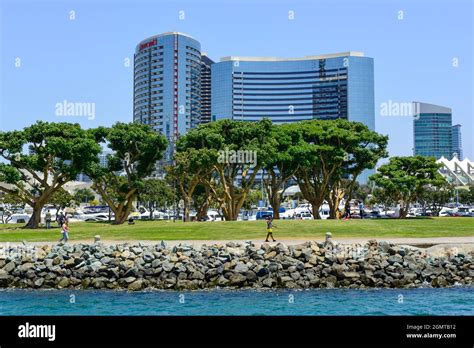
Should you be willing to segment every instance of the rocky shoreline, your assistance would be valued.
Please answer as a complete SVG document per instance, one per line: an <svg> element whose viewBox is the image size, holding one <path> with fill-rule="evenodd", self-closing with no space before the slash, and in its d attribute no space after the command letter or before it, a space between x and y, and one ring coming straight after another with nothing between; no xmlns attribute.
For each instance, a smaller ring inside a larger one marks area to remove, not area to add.
<svg viewBox="0 0 474 348"><path fill-rule="evenodd" d="M123 289L134 291L150 288L176 290L190 290L220 288L281 288L294 289L317 288L409 288L426 286L439 287L473 284L474 274L473 252L460 251L453 248L437 256L430 255L425 249L391 244L386 242L373 240L364 245L357 244L343 245L310 242L289 246L279 243L275 245L263 244L259 247L250 242L217 244L196 248L186 245L181 245L170 248L163 243L154 245L130 244L105 245L100 243L48 246L0 246L0 288Z"/></svg>

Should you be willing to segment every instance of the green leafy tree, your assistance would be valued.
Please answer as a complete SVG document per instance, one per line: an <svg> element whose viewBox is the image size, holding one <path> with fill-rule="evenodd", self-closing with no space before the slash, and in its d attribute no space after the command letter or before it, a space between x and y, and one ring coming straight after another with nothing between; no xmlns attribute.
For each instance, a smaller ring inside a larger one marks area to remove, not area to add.
<svg viewBox="0 0 474 348"><path fill-rule="evenodd" d="M398 203L394 200L392 195L387 194L387 191L381 188L375 187L372 191L372 195L370 200L369 203L373 205L377 204L385 206L384 207L385 212L387 212L388 208L397 204Z"/></svg>
<svg viewBox="0 0 474 348"><path fill-rule="evenodd" d="M339 203L343 196L341 192L347 190L351 191L355 182L362 171L374 167L378 160L386 154L387 137L381 135L368 129L369 128L361 123L338 119L336 120L315 120L301 122L298 126L302 135L302 142L297 146L292 147L291 152L298 164L295 176L303 196L311 205L314 218L320 218L319 209L326 198L330 204L331 217L335 218ZM351 180L343 181L344 177L349 177Z"/></svg>
<svg viewBox="0 0 474 348"><path fill-rule="evenodd" d="M435 157L413 156L407 157L394 157L390 158L389 163L382 165L378 170L376 174L371 175L370 179L381 189L385 190L384 194L391 197L392 200L400 205L400 218L406 218L411 204L417 201L417 200L429 186L441 186L445 184L445 180L438 171L440 167L436 162Z"/></svg>
<svg viewBox="0 0 474 348"><path fill-rule="evenodd" d="M263 195L261 189L253 189L249 191L249 192L244 203L243 208L249 210L253 208L251 207L257 205L259 201L263 199ZM275 214L275 209L274 211L274 216Z"/></svg>
<svg viewBox="0 0 474 348"><path fill-rule="evenodd" d="M0 190L18 197L21 201L33 207L33 213L25 228L38 228L40 222L42 208L50 201L52 196L69 181L74 180L79 173L88 169L98 161L97 155L100 151L100 147L94 138L78 124L64 123L50 123L40 121L19 131L13 131L0 133L0 156L5 159L7 163L0 163L0 181L9 185L0 185ZM23 153L25 148L29 149L29 153Z"/></svg>
<svg viewBox="0 0 474 348"><path fill-rule="evenodd" d="M196 149L194 148L187 148L182 139L178 141L177 151L174 155L174 165L165 167L168 175L168 180L172 186L176 187L178 197L183 200L184 210L184 222L190 221L190 210L196 188L207 178L211 175L212 169L211 163L215 162L216 158L215 154L212 150L205 148Z"/></svg>
<svg viewBox="0 0 474 348"><path fill-rule="evenodd" d="M101 127L90 131L99 141L106 142L108 147L112 150L112 154L108 155L106 167L97 164L85 173L93 180L92 188L99 193L113 212L115 217L113 224L121 224L126 221L132 209L138 193L144 186L144 179L152 174L155 167L156 162L162 158L162 153L166 148L167 142L164 136L156 132L147 125L135 123L122 123L118 122L110 128Z"/></svg>
<svg viewBox="0 0 474 348"><path fill-rule="evenodd" d="M53 195L48 203L52 204L55 209L63 209L66 207L70 206L74 201L74 197L67 191L63 188L61 188L53 194Z"/></svg>
<svg viewBox="0 0 474 348"><path fill-rule="evenodd" d="M368 198L372 191L371 187L369 185L356 183L354 187L353 194L353 198L363 202L366 202Z"/></svg>
<svg viewBox="0 0 474 348"><path fill-rule="evenodd" d="M160 179L145 179L143 187L139 192L139 200L148 208L150 215L150 219L154 218L153 217L153 212L158 209L164 207L168 206L172 204L174 200L174 196L172 188L169 185L167 181Z"/></svg>
<svg viewBox="0 0 474 348"><path fill-rule="evenodd" d="M82 203L86 203L90 202L95 199L95 195L93 191L89 188L85 187L83 188L79 188L75 190L73 195L74 199L78 204Z"/></svg>
<svg viewBox="0 0 474 348"><path fill-rule="evenodd" d="M208 169L212 169L212 174L201 177L201 183L207 186L221 209L226 220L236 220L248 193L253 186L257 174L265 164L271 151L272 146L272 123L267 119L256 122L240 122L226 119L220 121L208 123L190 131L178 140L178 152L187 149L195 149L197 154L206 149L210 161Z"/></svg>
<svg viewBox="0 0 474 348"><path fill-rule="evenodd" d="M0 192L0 203L9 205L20 206L24 206L24 201L20 199L17 195L15 195L7 193Z"/></svg>
<svg viewBox="0 0 474 348"><path fill-rule="evenodd" d="M357 180L362 172L365 170L374 168L379 160L388 156L387 145L388 147L388 137L371 130L364 124L357 122L351 122L356 141L349 154L343 170L344 174L348 176L349 180L345 181L341 181L343 189L346 193L346 199L345 208L349 207L350 202L354 197L354 193L359 200L365 201L371 189L365 185L358 185ZM337 202L336 209L339 203Z"/></svg>
<svg viewBox="0 0 474 348"><path fill-rule="evenodd" d="M433 214L437 216L443 207L452 199L454 188L446 182L446 183L435 186L431 186L427 187L422 191L418 197L418 202L422 204L423 207L431 210Z"/></svg>
<svg viewBox="0 0 474 348"><path fill-rule="evenodd" d="M472 185L467 189L458 189L458 193L459 202L462 204L470 205L474 205L474 186Z"/></svg>

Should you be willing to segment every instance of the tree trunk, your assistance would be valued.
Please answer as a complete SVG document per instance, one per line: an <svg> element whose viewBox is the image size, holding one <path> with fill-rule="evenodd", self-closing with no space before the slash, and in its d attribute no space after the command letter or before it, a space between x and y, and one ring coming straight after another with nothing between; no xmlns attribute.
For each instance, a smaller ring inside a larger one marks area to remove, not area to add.
<svg viewBox="0 0 474 348"><path fill-rule="evenodd" d="M114 210L115 216L115 218L112 224L114 225L118 225L122 224L127 220L132 208L132 199L130 199L127 203L126 205L119 205L115 211Z"/></svg>
<svg viewBox="0 0 474 348"><path fill-rule="evenodd" d="M321 217L319 213L320 204L311 202L313 203L311 203L313 219L321 219Z"/></svg>
<svg viewBox="0 0 474 348"><path fill-rule="evenodd" d="M337 194L334 194L334 190L336 189L333 189L333 190L329 192L327 199L329 208L329 219L336 219L337 217L337 210L339 203L339 202Z"/></svg>
<svg viewBox="0 0 474 348"><path fill-rule="evenodd" d="M404 219L406 216L406 212L405 214L404 208L400 207L399 213L399 217L397 218L402 219Z"/></svg>
<svg viewBox="0 0 474 348"><path fill-rule="evenodd" d="M278 194L274 195L273 195L271 200L270 201L273 211L273 219L278 219L280 218L279 214L279 210L281 205L281 202Z"/></svg>
<svg viewBox="0 0 474 348"><path fill-rule="evenodd" d="M310 176L303 172L302 176L295 175L296 179L301 191L301 195L310 203L312 207L312 211L313 219L322 219L319 213L319 209L327 196L327 188L328 184L327 181L320 183L315 183L315 180L311 180Z"/></svg>
<svg viewBox="0 0 474 348"><path fill-rule="evenodd" d="M149 219L152 220L153 220L153 216L154 208L153 210L153 205L150 201L149 206L149 213L150 211Z"/></svg>
<svg viewBox="0 0 474 348"><path fill-rule="evenodd" d="M242 208L248 193L248 190L245 190L244 192L237 196L233 196L232 199L231 203L232 209L232 221L236 221L238 218L239 213Z"/></svg>
<svg viewBox="0 0 474 348"><path fill-rule="evenodd" d="M329 206L330 210L329 215L329 219L336 219L338 218L337 209L334 203L335 202L329 202Z"/></svg>
<svg viewBox="0 0 474 348"><path fill-rule="evenodd" d="M196 212L197 212L196 216L196 220L199 221L203 220L207 215L207 214L209 207L209 199L206 199L204 203L199 207L196 207Z"/></svg>
<svg viewBox="0 0 474 348"><path fill-rule="evenodd" d="M222 207L224 215L226 221L236 221L238 217L238 215L242 207L244 202L247 195L247 192L240 193L242 194L237 195L230 193L228 198L224 200L223 206Z"/></svg>
<svg viewBox="0 0 474 348"><path fill-rule="evenodd" d="M184 205L183 220L185 222L189 222L190 220L190 200L188 196L184 194L183 199L183 207Z"/></svg>
<svg viewBox="0 0 474 348"><path fill-rule="evenodd" d="M226 221L235 221L236 219L236 217L234 211L233 202L231 201L223 204L222 209L223 214Z"/></svg>
<svg viewBox="0 0 474 348"><path fill-rule="evenodd" d="M128 215L125 214L125 210L122 208L114 212L115 213L114 215L115 217L113 223L112 221L112 225L119 225L124 223L127 219Z"/></svg>
<svg viewBox="0 0 474 348"><path fill-rule="evenodd" d="M401 204L399 218L401 219L405 219L407 216L409 209L409 203L405 205Z"/></svg>
<svg viewBox="0 0 474 348"><path fill-rule="evenodd" d="M341 188L333 188L333 190L329 192L328 199L328 204L330 209L329 216L330 219L339 219L340 217L339 205L344 196L344 190Z"/></svg>
<svg viewBox="0 0 474 348"><path fill-rule="evenodd" d="M40 202L36 202L33 208L33 213L28 222L24 227L26 229L38 229L41 221L41 212L44 205L44 203Z"/></svg>
<svg viewBox="0 0 474 348"><path fill-rule="evenodd" d="M277 176L273 170L268 170L268 174L270 178L269 180L264 180L265 189L266 189L271 206L273 210L273 219L279 219L279 209L281 205L281 199L280 195L278 191L283 185L287 181L282 179L277 181Z"/></svg>

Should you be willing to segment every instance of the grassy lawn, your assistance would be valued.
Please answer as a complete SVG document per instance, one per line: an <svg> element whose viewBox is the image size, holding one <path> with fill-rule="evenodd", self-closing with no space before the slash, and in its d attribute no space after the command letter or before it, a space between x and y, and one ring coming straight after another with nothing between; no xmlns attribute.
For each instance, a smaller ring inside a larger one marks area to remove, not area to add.
<svg viewBox="0 0 474 348"><path fill-rule="evenodd" d="M333 220L306 221L296 220L288 220L274 221L277 227L274 231L275 239L321 239L327 231L332 232L334 238L364 238L403 237L451 237L474 236L474 218L423 218L421 219L393 220L351 220L347 221ZM95 235L100 235L103 240L232 240L263 239L266 234L266 226L264 221L208 222L199 222L187 223L167 221L137 221L135 225L126 224L118 226L111 225L107 223L71 223L70 240L92 240ZM24 230L21 225L14 224L0 225L0 242L33 241L54 241L60 238L60 232L59 228L50 229Z"/></svg>

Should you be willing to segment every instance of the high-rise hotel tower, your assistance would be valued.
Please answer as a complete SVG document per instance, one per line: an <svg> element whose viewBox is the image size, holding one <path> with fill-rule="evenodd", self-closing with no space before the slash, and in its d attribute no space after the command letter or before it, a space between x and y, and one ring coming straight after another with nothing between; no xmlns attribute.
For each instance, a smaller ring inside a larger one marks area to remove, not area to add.
<svg viewBox="0 0 474 348"><path fill-rule="evenodd" d="M255 121L266 117L276 123L292 122L311 119L334 119L341 118L364 123L371 129L375 129L374 90L374 71L373 60L359 52L344 52L346 53L329 54L299 58L252 57L225 57L219 62L212 65L212 101L211 114L213 120L228 118L245 121Z"/></svg>
<svg viewBox="0 0 474 348"><path fill-rule="evenodd" d="M202 81L201 77L202 65L200 43L188 35L176 32L170 32L153 36L142 41L137 45L134 57L134 106L133 115L134 121L150 125L154 129L166 136L170 144L164 158L165 163L171 161L175 143L180 134L185 134L188 130L197 126L201 121L201 87Z"/></svg>
<svg viewBox="0 0 474 348"><path fill-rule="evenodd" d="M207 123L211 121L211 68L214 63L214 61L209 58L204 52L201 57L201 120L200 118L201 123Z"/></svg>

